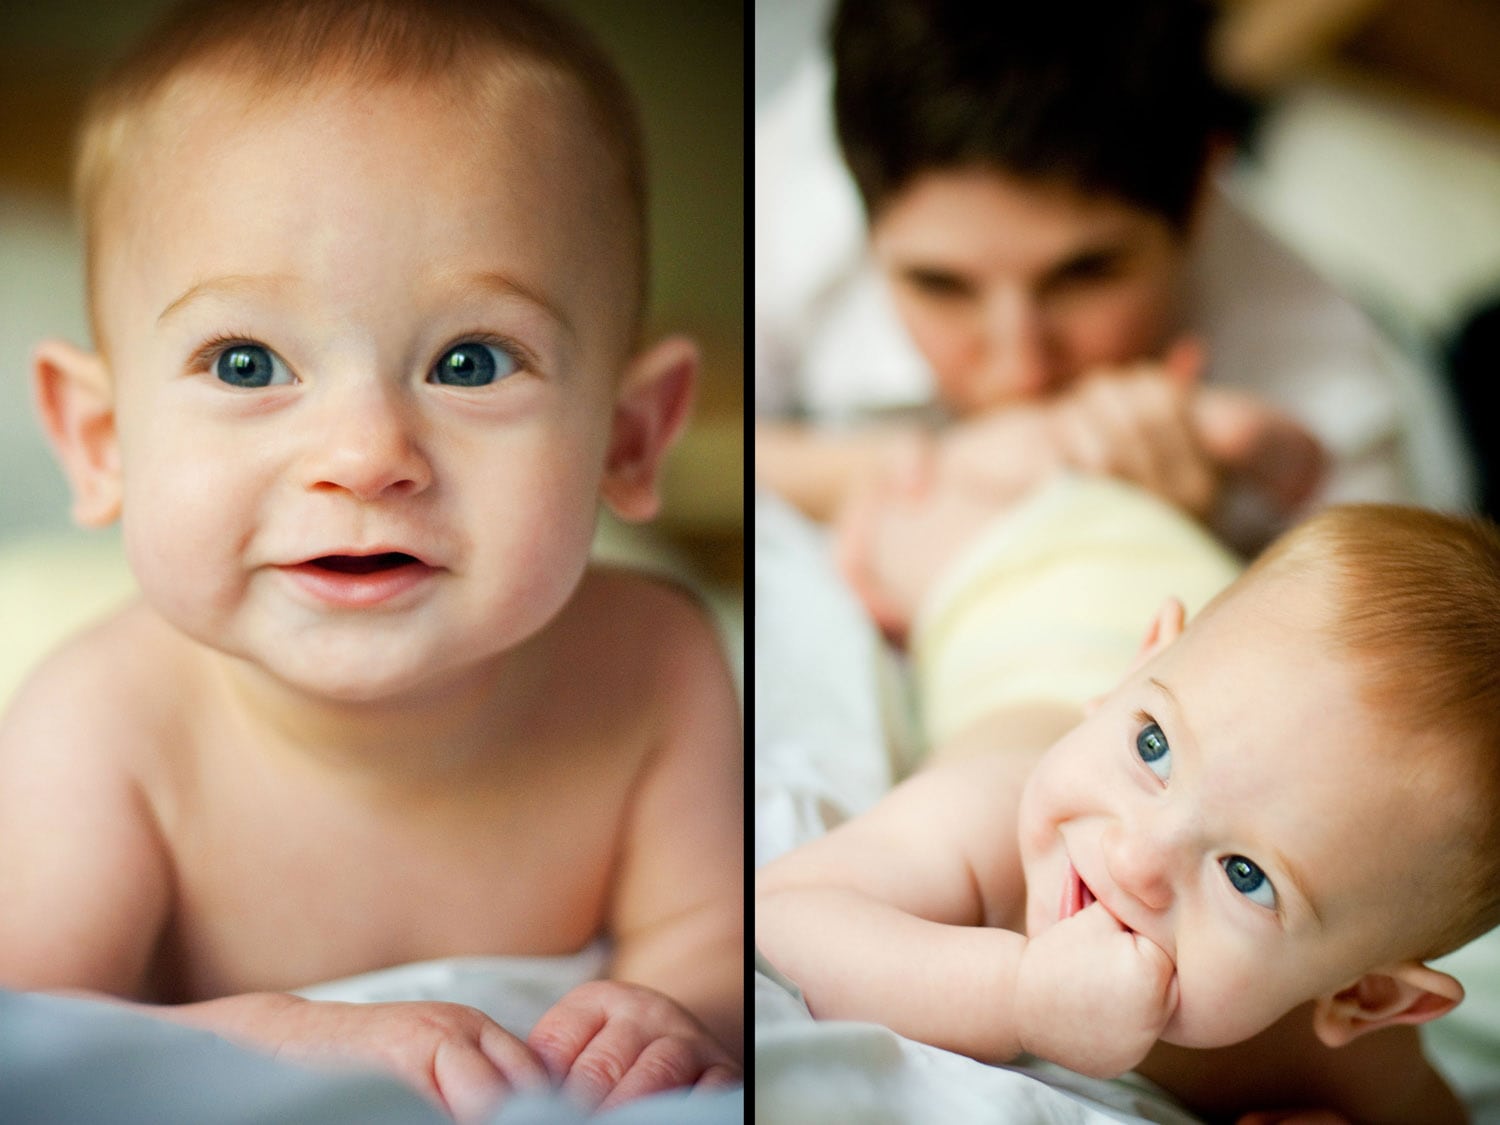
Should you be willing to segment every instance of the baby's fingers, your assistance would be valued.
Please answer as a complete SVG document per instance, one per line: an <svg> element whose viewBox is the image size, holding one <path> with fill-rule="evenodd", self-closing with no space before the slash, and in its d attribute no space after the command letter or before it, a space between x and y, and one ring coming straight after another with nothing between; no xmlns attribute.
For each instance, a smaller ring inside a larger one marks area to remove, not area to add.
<svg viewBox="0 0 1500 1125"><path fill-rule="evenodd" d="M662 1037L645 1044L599 1105L599 1110L608 1110L636 1098L663 1091L688 1087L707 1089L737 1084L740 1079L739 1071L724 1054L702 1040L677 1037ZM619 1058L613 1051L607 1051L606 1058Z"/></svg>
<svg viewBox="0 0 1500 1125"><path fill-rule="evenodd" d="M516 1090L547 1086L548 1078L542 1063L525 1044L496 1025L481 1028L478 1043L450 1039L440 1044L433 1057L432 1079L444 1107L456 1121L465 1122L482 1120L507 1096Z"/></svg>
<svg viewBox="0 0 1500 1125"><path fill-rule="evenodd" d="M485 1056L498 1068L509 1086L517 1090L548 1087L550 1083L548 1071L541 1058L528 1044L497 1024L489 1023L481 1030L480 1047Z"/></svg>
<svg viewBox="0 0 1500 1125"><path fill-rule="evenodd" d="M509 1091L509 1085L494 1063L470 1044L449 1041L440 1044L432 1057L432 1082L441 1105L457 1122L479 1121L495 1107Z"/></svg>
<svg viewBox="0 0 1500 1125"><path fill-rule="evenodd" d="M629 1072L651 1042L651 1036L633 1021L609 1020L602 1011L594 1018L581 1018L585 1013L575 1011L573 1020L555 1023L545 1028L539 1023L530 1040L566 1094L589 1109L599 1107ZM644 1082L675 1059L655 1054L636 1081Z"/></svg>
<svg viewBox="0 0 1500 1125"><path fill-rule="evenodd" d="M527 1038L527 1044L541 1061L553 1082L560 1085L567 1079L574 1064L593 1039L606 1024L609 1015L603 1008L572 1002L572 997L566 997L541 1017Z"/></svg>

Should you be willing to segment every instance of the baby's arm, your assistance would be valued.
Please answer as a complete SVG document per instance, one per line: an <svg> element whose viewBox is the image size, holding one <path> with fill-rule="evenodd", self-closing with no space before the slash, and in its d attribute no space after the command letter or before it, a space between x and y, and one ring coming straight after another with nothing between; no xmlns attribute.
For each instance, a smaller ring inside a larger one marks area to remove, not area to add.
<svg viewBox="0 0 1500 1125"><path fill-rule="evenodd" d="M170 860L146 799L128 764L129 716L98 677L101 655L74 646L51 658L22 687L0 726L0 925L0 985L20 989L79 989L141 999L147 994L149 967L170 906Z"/></svg>
<svg viewBox="0 0 1500 1125"><path fill-rule="evenodd" d="M718 641L698 606L679 592L654 584L640 591L652 629L652 648L662 655L659 693L661 722L656 744L631 795L609 920L615 951L609 979L576 988L542 1018L527 1040L566 1088L584 1102L607 1107L654 1090L683 1086L727 1084L738 1081L744 1022L743 797L743 747L738 699Z"/></svg>
<svg viewBox="0 0 1500 1125"><path fill-rule="evenodd" d="M775 493L813 519L825 523L836 514L860 482L880 471L885 462L925 445L931 438L925 429L913 424L873 424L855 429L831 431L799 423L762 420L756 423L754 462L756 484Z"/></svg>
<svg viewBox="0 0 1500 1125"><path fill-rule="evenodd" d="M1026 1050L1087 1073L1113 1075L1129 1069L1145 1055L1171 1014L1173 973L1164 953L1125 930L1097 904L1029 939L1003 925L1018 926L1026 892L1016 849L1016 802L1034 756L1019 750L975 754L932 768L905 782L867 813L764 867L757 877L756 943L766 957L799 986L814 1016L877 1021L904 1035L989 1062L1005 1062ZM1090 1018L1076 1018L1081 1003Z"/></svg>

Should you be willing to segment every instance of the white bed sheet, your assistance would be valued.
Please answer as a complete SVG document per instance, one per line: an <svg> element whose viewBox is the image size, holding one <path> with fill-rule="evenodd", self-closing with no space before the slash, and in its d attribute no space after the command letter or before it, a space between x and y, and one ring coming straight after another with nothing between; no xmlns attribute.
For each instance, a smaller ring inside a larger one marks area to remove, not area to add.
<svg viewBox="0 0 1500 1125"><path fill-rule="evenodd" d="M821 532L780 501L763 493L755 499L755 845L757 866L869 806L889 787L902 761L887 728L905 709L886 702L888 660L878 636L830 564ZM1140 1079L1093 1080L1038 1062L998 1068L898 1036L878 1025L813 1021L793 986L757 955L755 981L755 1118L767 1124L882 1122L922 1125L950 1122L1081 1125L1115 1121L1173 1123L1194 1121L1162 1093ZM1500 935L1497 931L1443 960L1442 966L1463 980L1469 995L1455 1013L1425 1028L1429 1052L1468 1104L1476 1125L1500 1125Z"/></svg>
<svg viewBox="0 0 1500 1125"><path fill-rule="evenodd" d="M437 1125L449 1118L384 1073L354 1069L315 1069L292 1065L237 1046L210 1033L157 1020L107 1002L0 990L0 1121L45 1125L281 1125ZM350 1002L433 1000L469 1004L485 1011L516 1034L525 1035L539 1016L565 992L603 972L607 951L601 942L570 957L457 958L410 964L301 989L310 998ZM744 1090L738 1089L697 1094L675 1092L650 1096L592 1118L556 1091L517 1096L500 1106L485 1125L732 1125L745 1119Z"/></svg>

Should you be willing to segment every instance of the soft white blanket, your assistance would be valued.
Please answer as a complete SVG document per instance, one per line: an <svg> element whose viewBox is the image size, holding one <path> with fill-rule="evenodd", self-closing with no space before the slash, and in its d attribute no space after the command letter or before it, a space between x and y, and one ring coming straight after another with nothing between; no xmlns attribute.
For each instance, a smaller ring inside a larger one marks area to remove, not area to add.
<svg viewBox="0 0 1500 1125"><path fill-rule="evenodd" d="M608 954L607 944L601 940L572 956L502 957L462 957L412 963L323 983L296 990L307 999L351 1002L438 1001L464 1004L481 1010L512 1033L524 1038L546 1010L575 986L604 975Z"/></svg>
<svg viewBox="0 0 1500 1125"><path fill-rule="evenodd" d="M904 734L889 729L906 709L891 697L890 659L880 640L831 566L820 532L772 496L757 496L755 526L756 866L874 803L898 775ZM996 1068L898 1036L873 1024L813 1021L793 986L757 956L755 982L755 1118L770 1125L872 1122L924 1125L950 1122L1085 1125L1114 1121L1176 1123L1193 1121L1164 1094L1140 1079L1094 1081L1040 1062ZM1454 1014L1425 1028L1430 1053L1468 1103L1477 1124L1500 1125L1500 934L1493 933L1444 960L1443 967L1463 980L1469 996Z"/></svg>
<svg viewBox="0 0 1500 1125"><path fill-rule="evenodd" d="M242 1125L296 1122L300 1125L441 1125L446 1116L389 1077L359 1070L314 1070L292 1065L238 1047L207 1032L173 1025L106 1002L0 991L0 1121L46 1122L50 1125L146 1125ZM356 1002L441 1000L479 1007L517 1034L524 1035L546 1009L573 986L598 976L605 965L606 948L601 943L570 957L464 958L417 963L301 989L310 998ZM703 1094L670 1093L648 1097L591 1118L556 1092L518 1097L500 1106L487 1125L681 1125L731 1125L745 1119L744 1090Z"/></svg>

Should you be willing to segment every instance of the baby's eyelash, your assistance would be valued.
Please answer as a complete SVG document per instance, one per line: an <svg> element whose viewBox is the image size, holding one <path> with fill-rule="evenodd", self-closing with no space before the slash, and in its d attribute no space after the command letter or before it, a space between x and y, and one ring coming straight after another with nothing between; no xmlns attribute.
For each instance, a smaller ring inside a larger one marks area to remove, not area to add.
<svg viewBox="0 0 1500 1125"><path fill-rule="evenodd" d="M476 331L456 335L436 353L439 358L455 347L465 343L477 343L502 349L512 356L518 364L518 370L536 373L539 369L535 355L523 345L512 338L486 331Z"/></svg>
<svg viewBox="0 0 1500 1125"><path fill-rule="evenodd" d="M518 369L535 373L540 370L535 354L515 339L486 331L475 331L456 335L435 354L440 357L451 349L464 343L477 343L503 349L517 361ZM214 336L203 343L189 356L188 369L194 372L205 371L220 353L235 347L248 346L269 347L248 334L236 333L222 333Z"/></svg>
<svg viewBox="0 0 1500 1125"><path fill-rule="evenodd" d="M234 347L243 346L265 346L248 335L231 333L216 336L208 340L194 351L188 361L188 369L195 372L207 370L211 362L221 353Z"/></svg>

